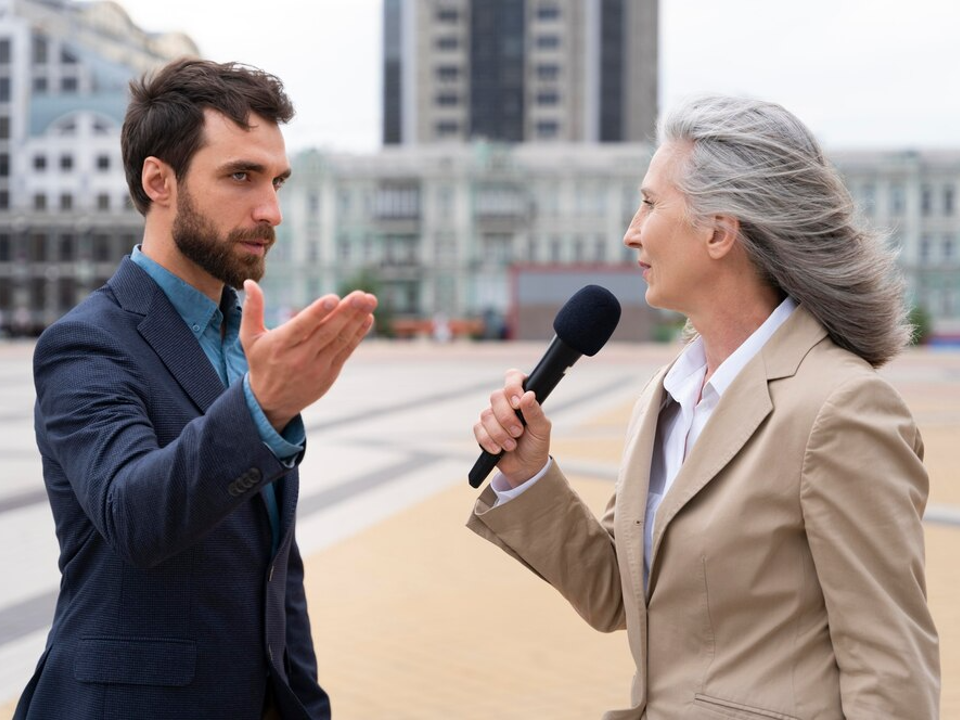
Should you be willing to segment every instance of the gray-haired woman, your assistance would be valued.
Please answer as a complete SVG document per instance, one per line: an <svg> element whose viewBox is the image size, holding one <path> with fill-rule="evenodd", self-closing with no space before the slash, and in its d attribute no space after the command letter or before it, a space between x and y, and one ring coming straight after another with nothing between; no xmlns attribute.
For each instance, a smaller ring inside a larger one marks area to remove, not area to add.
<svg viewBox="0 0 960 720"><path fill-rule="evenodd" d="M636 251L649 305L683 312L694 335L678 357L650 381L636 404L616 491L603 518L597 520L571 489L549 452L550 424L532 394L522 391L523 374L512 370L473 429L480 444L491 453L505 450L498 473L477 501L469 527L519 558L559 590L591 625L605 632L625 628L637 667L630 709L608 712L607 719L742 718L937 718L939 710L938 638L926 604L921 520L928 492L920 434L902 399L874 370L900 351L910 334L894 257L877 234L858 226L849 195L809 131L791 114L776 104L724 97L692 99L665 118L660 143L641 187L642 202L623 240ZM528 425L521 427L513 410L520 408Z"/></svg>

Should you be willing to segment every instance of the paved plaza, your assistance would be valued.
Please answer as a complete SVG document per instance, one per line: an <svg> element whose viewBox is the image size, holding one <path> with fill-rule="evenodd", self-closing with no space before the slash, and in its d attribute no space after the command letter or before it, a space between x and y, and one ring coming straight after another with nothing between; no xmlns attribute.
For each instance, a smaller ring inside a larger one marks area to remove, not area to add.
<svg viewBox="0 0 960 720"><path fill-rule="evenodd" d="M336 720L591 720L607 708L627 705L632 666L624 633L604 635L591 630L551 588L463 527L476 494L465 478L478 452L470 428L508 366L531 369L545 344L393 343L366 341L330 393L304 415L310 445L301 469L298 538L306 562L306 582L322 684L330 692ZM0 720L7 720L43 649L59 582L56 541L32 429L31 342L0 342ZM883 371L907 400L923 432L932 483L926 520L928 593L940 634L943 671L942 718L960 720L960 386L960 352L918 350L907 353ZM584 358L546 403L554 424L554 452L585 499L600 513L611 493L631 405L652 372L678 350L668 345L613 345L593 358Z"/></svg>

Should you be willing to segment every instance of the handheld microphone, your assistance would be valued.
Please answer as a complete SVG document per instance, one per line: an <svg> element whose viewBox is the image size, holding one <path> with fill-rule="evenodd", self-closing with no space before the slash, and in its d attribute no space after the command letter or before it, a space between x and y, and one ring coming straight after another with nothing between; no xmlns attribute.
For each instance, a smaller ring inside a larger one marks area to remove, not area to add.
<svg viewBox="0 0 960 720"><path fill-rule="evenodd" d="M582 355L593 356L602 348L612 335L620 319L621 311L620 304L610 291L598 285L587 285L575 293L557 313L553 325L556 334L546 352L522 385L524 389L534 391L538 402L542 403L571 367ZM482 450L481 454L469 473L469 484L476 489L497 464L503 453L495 454ZM517 410L517 415L525 425L522 414Z"/></svg>

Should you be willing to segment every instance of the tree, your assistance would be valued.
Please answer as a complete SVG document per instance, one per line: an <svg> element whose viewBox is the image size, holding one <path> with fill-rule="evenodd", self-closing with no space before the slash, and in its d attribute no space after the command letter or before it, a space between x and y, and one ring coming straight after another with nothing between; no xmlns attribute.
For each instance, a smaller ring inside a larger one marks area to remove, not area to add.
<svg viewBox="0 0 960 720"><path fill-rule="evenodd" d="M388 338L393 337L393 312L389 302L382 294L383 285L379 278L379 274L373 268L364 268L357 273L341 282L336 293L342 297L355 290L359 290L376 295L379 302L377 309L374 314L374 332L377 336Z"/></svg>

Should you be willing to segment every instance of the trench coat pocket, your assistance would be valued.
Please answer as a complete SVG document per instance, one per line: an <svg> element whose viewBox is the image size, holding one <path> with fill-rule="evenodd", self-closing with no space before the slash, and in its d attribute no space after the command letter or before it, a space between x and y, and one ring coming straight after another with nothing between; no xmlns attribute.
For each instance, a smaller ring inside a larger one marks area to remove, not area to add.
<svg viewBox="0 0 960 720"><path fill-rule="evenodd" d="M191 684L195 674L197 649L195 641L163 638L86 637L80 641L74 667L74 676L77 681L92 683L148 685L177 687Z"/></svg>
<svg viewBox="0 0 960 720"><path fill-rule="evenodd" d="M716 718L728 718L732 720L801 720L793 716L767 709L754 707L698 693L694 696L694 705L699 708L710 711Z"/></svg>

